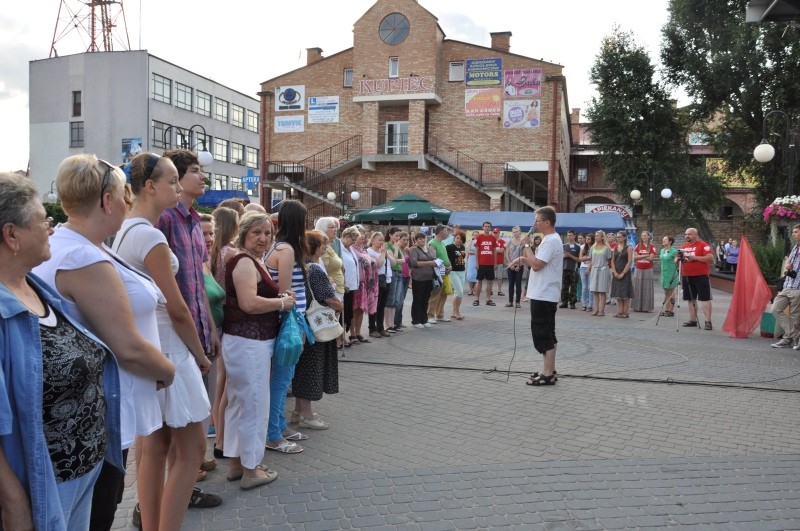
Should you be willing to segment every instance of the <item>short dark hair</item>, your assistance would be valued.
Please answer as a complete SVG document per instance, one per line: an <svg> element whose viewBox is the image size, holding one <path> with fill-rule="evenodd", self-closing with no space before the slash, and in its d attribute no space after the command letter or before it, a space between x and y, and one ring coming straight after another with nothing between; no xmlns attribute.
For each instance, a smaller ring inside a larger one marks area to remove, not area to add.
<svg viewBox="0 0 800 531"><path fill-rule="evenodd" d="M554 208L550 206L545 206L536 210L536 215L539 215L543 221L549 221L552 226L555 226L556 222L556 212Z"/></svg>
<svg viewBox="0 0 800 531"><path fill-rule="evenodd" d="M571 229L570 228L567 232L567 234L571 234L575 235L576 234L575 230Z"/></svg>
<svg viewBox="0 0 800 531"><path fill-rule="evenodd" d="M426 237L425 233L421 232L416 232L414 235L414 241L415 241L421 238L425 239Z"/></svg>
<svg viewBox="0 0 800 531"><path fill-rule="evenodd" d="M307 248L308 256L313 256L316 252L325 242L323 234L315 230L307 230L305 234L305 243Z"/></svg>
<svg viewBox="0 0 800 531"><path fill-rule="evenodd" d="M184 176L188 169L192 164L199 164L199 160L194 152L184 149L178 149L174 150L171 150L164 152L163 156L171 159L177 168L180 180Z"/></svg>

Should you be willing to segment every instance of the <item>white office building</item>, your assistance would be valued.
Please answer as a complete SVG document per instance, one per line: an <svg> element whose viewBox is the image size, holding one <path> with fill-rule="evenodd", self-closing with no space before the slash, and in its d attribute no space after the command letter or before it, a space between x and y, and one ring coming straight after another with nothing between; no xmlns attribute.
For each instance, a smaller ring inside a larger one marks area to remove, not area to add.
<svg viewBox="0 0 800 531"><path fill-rule="evenodd" d="M66 157L78 153L92 153L114 164L120 164L140 151L162 152L169 148L184 147L199 151L204 147L213 155L214 162L205 169L211 179L213 189L248 190L248 175L258 175L260 115L259 100L142 51L84 53L30 62L30 172L45 201L52 188L58 164ZM248 192L256 202L259 186L253 183Z"/></svg>

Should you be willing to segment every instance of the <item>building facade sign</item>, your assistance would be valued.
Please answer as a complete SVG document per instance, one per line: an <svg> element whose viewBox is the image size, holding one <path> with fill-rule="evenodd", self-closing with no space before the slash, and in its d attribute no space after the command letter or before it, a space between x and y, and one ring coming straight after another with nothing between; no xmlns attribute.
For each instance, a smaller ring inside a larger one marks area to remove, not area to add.
<svg viewBox="0 0 800 531"><path fill-rule="evenodd" d="M465 84L469 87L502 85L502 58L486 58L484 59L469 59L466 61L465 74Z"/></svg>
<svg viewBox="0 0 800 531"><path fill-rule="evenodd" d="M625 219L630 219L633 213L631 208L627 205L613 204L585 204L585 213L611 212L615 212L620 214Z"/></svg>
<svg viewBox="0 0 800 531"><path fill-rule="evenodd" d="M539 98L541 94L542 68L535 68L529 69L506 70L504 73L504 93L507 98L528 97Z"/></svg>
<svg viewBox="0 0 800 531"><path fill-rule="evenodd" d="M314 124L339 123L339 96L318 96L318 97L308 97L308 124Z"/></svg>
<svg viewBox="0 0 800 531"><path fill-rule="evenodd" d="M305 110L305 85L297 85L295 86L280 86L275 88L275 111L290 111Z"/></svg>
<svg viewBox="0 0 800 531"><path fill-rule="evenodd" d="M500 116L502 112L502 88L487 88L485 89L465 89L465 116L470 117Z"/></svg>
<svg viewBox="0 0 800 531"><path fill-rule="evenodd" d="M297 115L293 116L275 116L275 133L293 133L304 132L304 115Z"/></svg>
<svg viewBox="0 0 800 531"><path fill-rule="evenodd" d="M536 99L534 100L508 100L504 101L503 119L503 128L537 128L540 124L540 100Z"/></svg>
<svg viewBox="0 0 800 531"><path fill-rule="evenodd" d="M435 76L413 76L415 77L362 80L359 81L359 95L390 94L425 92L433 92L435 88Z"/></svg>

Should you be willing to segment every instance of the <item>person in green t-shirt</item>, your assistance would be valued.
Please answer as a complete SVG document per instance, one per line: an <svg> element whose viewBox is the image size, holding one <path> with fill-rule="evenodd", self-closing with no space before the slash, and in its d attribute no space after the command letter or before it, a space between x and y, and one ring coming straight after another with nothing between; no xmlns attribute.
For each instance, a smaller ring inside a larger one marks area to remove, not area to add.
<svg viewBox="0 0 800 531"><path fill-rule="evenodd" d="M452 269L443 240L447 238L449 234L449 228L445 225L439 224L434 229L434 238L429 242L429 246L436 252L436 258L442 260L444 267L444 271L441 276L443 281ZM446 318L444 314L444 308L447 298L443 288L431 293L428 305L427 316L428 314L428 323L435 324L437 321L450 322L451 318Z"/></svg>

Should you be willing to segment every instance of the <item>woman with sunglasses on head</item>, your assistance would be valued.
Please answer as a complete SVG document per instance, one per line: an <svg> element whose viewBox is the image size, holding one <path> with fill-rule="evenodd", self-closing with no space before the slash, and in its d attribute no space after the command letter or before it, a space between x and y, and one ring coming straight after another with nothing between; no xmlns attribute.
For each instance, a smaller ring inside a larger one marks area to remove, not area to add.
<svg viewBox="0 0 800 531"><path fill-rule="evenodd" d="M0 176L0 331L0 509L0 529L88 530L93 489L104 462L122 468L119 435L119 385L117 364L111 352L94 336L62 310L63 301L53 289L31 273L31 269L50 258L49 236L52 232L52 219L48 217L29 178L4 172Z"/></svg>
<svg viewBox="0 0 800 531"><path fill-rule="evenodd" d="M56 228L50 240L52 258L33 271L65 298L64 310L101 339L114 353L120 366L120 392L121 446L125 463L128 451L137 436L148 437L162 427L162 418L157 396L157 388L172 384L176 368L160 351L155 307L165 299L152 279L138 272L107 247L103 242L118 231L127 213L129 196L122 171L92 155L81 154L68 157L59 166L56 178L56 190L69 220ZM110 529L124 489L124 473L105 463L95 487L92 503L91 529Z"/></svg>
<svg viewBox="0 0 800 531"><path fill-rule="evenodd" d="M172 387L159 391L163 427L141 441L141 459L137 471L142 522L145 529L172 529L180 527L189 504L197 474L205 454L205 447L197 442L205 442L202 422L210 415L210 405L201 374L207 372L211 365L186 302L181 295L176 278L178 260L170 249L165 236L155 225L162 212L177 205L182 188L175 165L169 158L145 152L134 157L130 164L131 189L135 197L134 204L116 237L112 249L136 269L152 278L167 300L156 308L160 348L176 367L176 375ZM175 460L171 460L165 485L164 481L170 445L174 446Z"/></svg>

